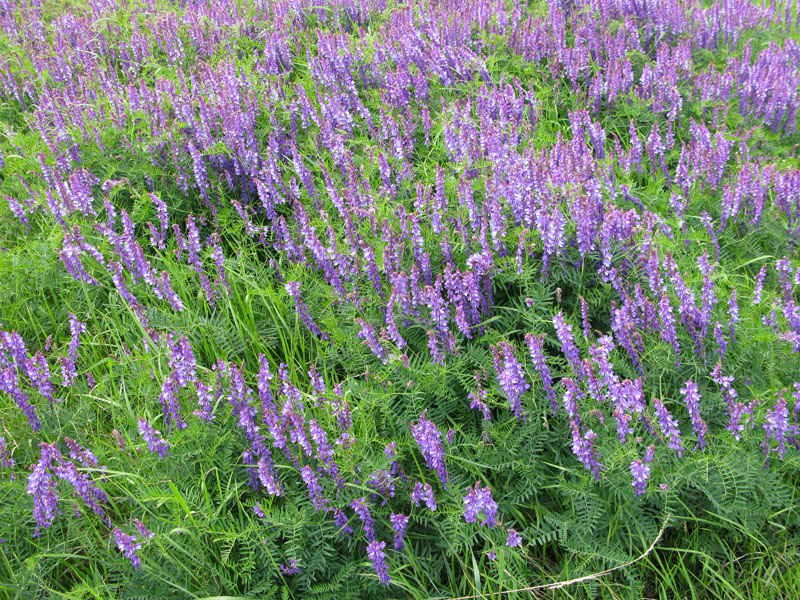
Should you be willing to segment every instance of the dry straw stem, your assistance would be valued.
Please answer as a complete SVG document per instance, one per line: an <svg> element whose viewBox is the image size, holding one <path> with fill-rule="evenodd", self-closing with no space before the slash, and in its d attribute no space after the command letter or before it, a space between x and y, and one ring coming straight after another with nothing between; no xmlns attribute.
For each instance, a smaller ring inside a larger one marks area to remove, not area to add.
<svg viewBox="0 0 800 600"><path fill-rule="evenodd" d="M653 551L663 534L669 521L669 514L663 523L659 532L649 547L638 557L628 562L603 571L568 580L535 586L502 591L495 594L491 594L491 596L500 596L513 593L530 592L540 590L554 590L585 581L597 579L601 577L634 564L638 562L647 556ZM473 600L488 597L483 594L457 597L448 600Z"/></svg>

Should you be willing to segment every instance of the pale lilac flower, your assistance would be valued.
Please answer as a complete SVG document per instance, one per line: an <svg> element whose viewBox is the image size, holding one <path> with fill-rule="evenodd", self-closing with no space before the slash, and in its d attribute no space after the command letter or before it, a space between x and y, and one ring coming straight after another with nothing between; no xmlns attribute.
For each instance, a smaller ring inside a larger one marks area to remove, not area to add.
<svg viewBox="0 0 800 600"><path fill-rule="evenodd" d="M509 527L508 531L508 535L506 543L506 546L513 548L519 546L522 541L521 537L515 529Z"/></svg>

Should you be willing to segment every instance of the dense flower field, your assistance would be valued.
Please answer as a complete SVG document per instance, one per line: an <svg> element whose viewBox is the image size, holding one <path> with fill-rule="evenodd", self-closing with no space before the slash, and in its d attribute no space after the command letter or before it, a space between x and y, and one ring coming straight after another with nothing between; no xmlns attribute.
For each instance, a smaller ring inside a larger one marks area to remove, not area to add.
<svg viewBox="0 0 800 600"><path fill-rule="evenodd" d="M0 597L137 598L380 598L523 597L574 578L557 593L563 597L788 598L800 596L800 252L800 43L797 1L693 0L0 0Z"/></svg>

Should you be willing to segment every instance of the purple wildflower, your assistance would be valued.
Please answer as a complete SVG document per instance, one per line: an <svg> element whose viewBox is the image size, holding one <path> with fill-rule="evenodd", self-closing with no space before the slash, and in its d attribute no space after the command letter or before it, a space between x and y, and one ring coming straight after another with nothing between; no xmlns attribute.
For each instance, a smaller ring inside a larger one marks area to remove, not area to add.
<svg viewBox="0 0 800 600"><path fill-rule="evenodd" d="M134 518L134 524L137 529L140 533L143 539L151 539L155 537L155 534L151 531L139 520Z"/></svg>
<svg viewBox="0 0 800 600"><path fill-rule="evenodd" d="M273 468L271 463L272 461L262 456L258 461L257 466L257 477L262 486L266 489L268 493L277 496L283 495L283 490Z"/></svg>
<svg viewBox="0 0 800 600"><path fill-rule="evenodd" d="M366 497L361 497L361 498L354 500L350 503L350 506L358 516L362 522L362 526L367 539L371 541L375 539L374 526L374 520L366 503Z"/></svg>
<svg viewBox="0 0 800 600"><path fill-rule="evenodd" d="M253 507L254 514L260 518L262 519L266 519L266 515L260 505L260 503L256 502Z"/></svg>
<svg viewBox="0 0 800 600"><path fill-rule="evenodd" d="M596 480L600 481L600 471L604 466L599 462L602 457L598 451L594 448L594 441L598 435L592 430L588 428L582 436L578 424L574 419L570 419L573 441L572 448L575 455L584 465L586 469L590 471Z"/></svg>
<svg viewBox="0 0 800 600"><path fill-rule="evenodd" d="M464 518L467 523L475 523L482 512L485 520L480 525L491 527L495 526L495 519L498 508L492 497L490 486L480 488L480 482L476 482L473 488L467 487L467 494L463 499L465 507L464 510Z"/></svg>
<svg viewBox="0 0 800 600"><path fill-rule="evenodd" d="M309 496L316 511L322 510L326 510L327 499L322 496L323 490L318 481L316 476L310 466L306 465L301 470L301 477L308 489Z"/></svg>
<svg viewBox="0 0 800 600"><path fill-rule="evenodd" d="M430 484L417 482L414 486L410 498L414 506L419 506L420 501L424 501L427 507L434 513L437 509L437 505L432 488Z"/></svg>
<svg viewBox="0 0 800 600"><path fill-rule="evenodd" d="M348 524L348 519L345 513L341 510L337 508L332 509L334 522L337 527L340 528L341 533L346 537L350 537L353 532L352 528Z"/></svg>
<svg viewBox="0 0 800 600"><path fill-rule="evenodd" d="M514 347L504 342L499 342L492 350L495 356L495 366L500 387L508 399L513 414L520 420L525 420L520 398L530 387L524 371L514 355Z"/></svg>
<svg viewBox="0 0 800 600"><path fill-rule="evenodd" d="M365 341L364 342L381 361L384 365L387 361L387 352L380 343L377 338L373 327L363 319L357 318L356 320L361 328L357 336Z"/></svg>
<svg viewBox="0 0 800 600"><path fill-rule="evenodd" d="M390 519L394 533L394 548L397 552L403 549L407 526L409 519L407 515L393 513L390 515Z"/></svg>
<svg viewBox="0 0 800 600"><path fill-rule="evenodd" d="M761 445L768 451L772 450L777 452L781 461L786 450L786 445L787 441L791 442L794 437L798 435L797 426L789 423L789 414L786 401L781 392L773 409L767 412L763 426L765 433L765 440ZM777 441L777 448L770 448L770 440Z"/></svg>
<svg viewBox="0 0 800 600"><path fill-rule="evenodd" d="M140 542L136 542L136 537L128 535L116 526L113 531L113 532L118 550L122 553L124 557L128 558L135 569L139 569L141 566L141 559L137 554L137 550L141 549L142 544Z"/></svg>
<svg viewBox="0 0 800 600"><path fill-rule="evenodd" d="M0 389L11 397L26 417L31 428L35 432L39 431L41 427L40 421L33 406L30 402L28 396L19 386L17 370L14 366L9 366L4 369L0 369Z"/></svg>
<svg viewBox="0 0 800 600"><path fill-rule="evenodd" d="M547 396L551 403L553 414L557 412L557 399L555 391L553 387L553 379L548 366L547 367L545 356L543 350L543 341L547 334L541 334L538 336L532 333L525 334L525 341L528 346L531 359L542 380L543 386Z"/></svg>
<svg viewBox="0 0 800 600"><path fill-rule="evenodd" d="M10 453L6 445L6 442L3 436L0 436L0 465L9 470L9 476L11 481L13 481L15 477L14 473L12 469L15 464L15 462Z"/></svg>
<svg viewBox="0 0 800 600"><path fill-rule="evenodd" d="M42 442L40 446L40 461L33 466L28 478L26 492L34 497L34 508L33 512L36 523L34 537L38 537L42 527L49 527L55 518L56 513L62 514L58 507L59 499L55 492L55 481L50 471L53 461L60 459L60 454L54 444L49 444Z"/></svg>
<svg viewBox="0 0 800 600"><path fill-rule="evenodd" d="M517 547L521 544L522 538L515 529L509 527L508 531L508 535L507 540L505 545L512 548Z"/></svg>
<svg viewBox="0 0 800 600"><path fill-rule="evenodd" d="M426 411L422 412L418 423L411 422L411 428L413 436L419 446L429 468L436 473L443 487L446 487L448 477L445 465L445 456L441 441L441 435L433 422L426 419Z"/></svg>
<svg viewBox="0 0 800 600"><path fill-rule="evenodd" d="M372 540L367 546L367 554L372 562L373 568L377 574L380 582L383 586L388 586L391 580L391 579L388 573L388 567L385 560L386 556L383 550L386 545L385 541Z"/></svg>
<svg viewBox="0 0 800 600"><path fill-rule="evenodd" d="M733 288L730 295L728 304L729 310L729 335L731 344L735 342L735 329L740 320L740 316L739 307L737 301L737 292L736 288Z"/></svg>
<svg viewBox="0 0 800 600"><path fill-rule="evenodd" d="M697 447L703 449L706 444L704 436L707 432L707 426L705 422L701 417L699 404L701 397L699 393L698 386L690 379L686 382L684 387L680 389L680 393L685 397L684 399L690 418L694 432L698 439L697 443Z"/></svg>
<svg viewBox="0 0 800 600"><path fill-rule="evenodd" d="M298 282L289 281L284 286L290 297L294 300L296 311L301 320L311 333L323 340L328 340L329 338L327 334L321 330L313 320L309 313L306 305L302 300L300 294L300 286Z"/></svg>
<svg viewBox="0 0 800 600"><path fill-rule="evenodd" d="M300 574L301 570L298 565L297 560L293 558L289 558L289 565L287 566L282 563L279 566L281 573L285 575L289 575Z"/></svg>
<svg viewBox="0 0 800 600"><path fill-rule="evenodd" d="M164 458L170 447L170 443L159 437L161 431L157 430L154 430L148 421L142 417L138 417L138 429L140 434L146 443L149 451L151 452L158 453L159 458Z"/></svg>
<svg viewBox="0 0 800 600"><path fill-rule="evenodd" d="M562 310L553 317L553 324L556 330L557 336L562 346L562 351L573 368L575 373L580 380L583 376L583 366L580 359L580 353L574 342L574 338L572 334L572 326L566 323Z"/></svg>
<svg viewBox="0 0 800 600"><path fill-rule="evenodd" d="M634 495L640 495L645 492L647 485L647 481L650 476L650 465L641 461L643 460L636 460L630 463L630 469L633 479Z"/></svg>
<svg viewBox="0 0 800 600"><path fill-rule="evenodd" d="M677 420L671 415L660 399L654 398L654 403L656 415L662 433L668 440L668 447L678 452L679 457L682 457L683 447L680 437L680 433Z"/></svg>
<svg viewBox="0 0 800 600"><path fill-rule="evenodd" d="M762 299L763 287L767 271L767 266L763 265L756 277L756 284L753 293L751 305L754 306L760 303Z"/></svg>

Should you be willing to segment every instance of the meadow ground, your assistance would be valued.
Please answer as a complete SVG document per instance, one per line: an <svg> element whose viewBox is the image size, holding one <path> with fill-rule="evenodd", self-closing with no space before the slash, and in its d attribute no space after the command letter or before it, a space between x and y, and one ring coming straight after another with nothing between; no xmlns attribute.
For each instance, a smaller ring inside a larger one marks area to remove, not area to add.
<svg viewBox="0 0 800 600"><path fill-rule="evenodd" d="M0 0L0 598L596 598L787 599L800 597L800 297L800 133L800 14L797 1L459 0Z"/></svg>

